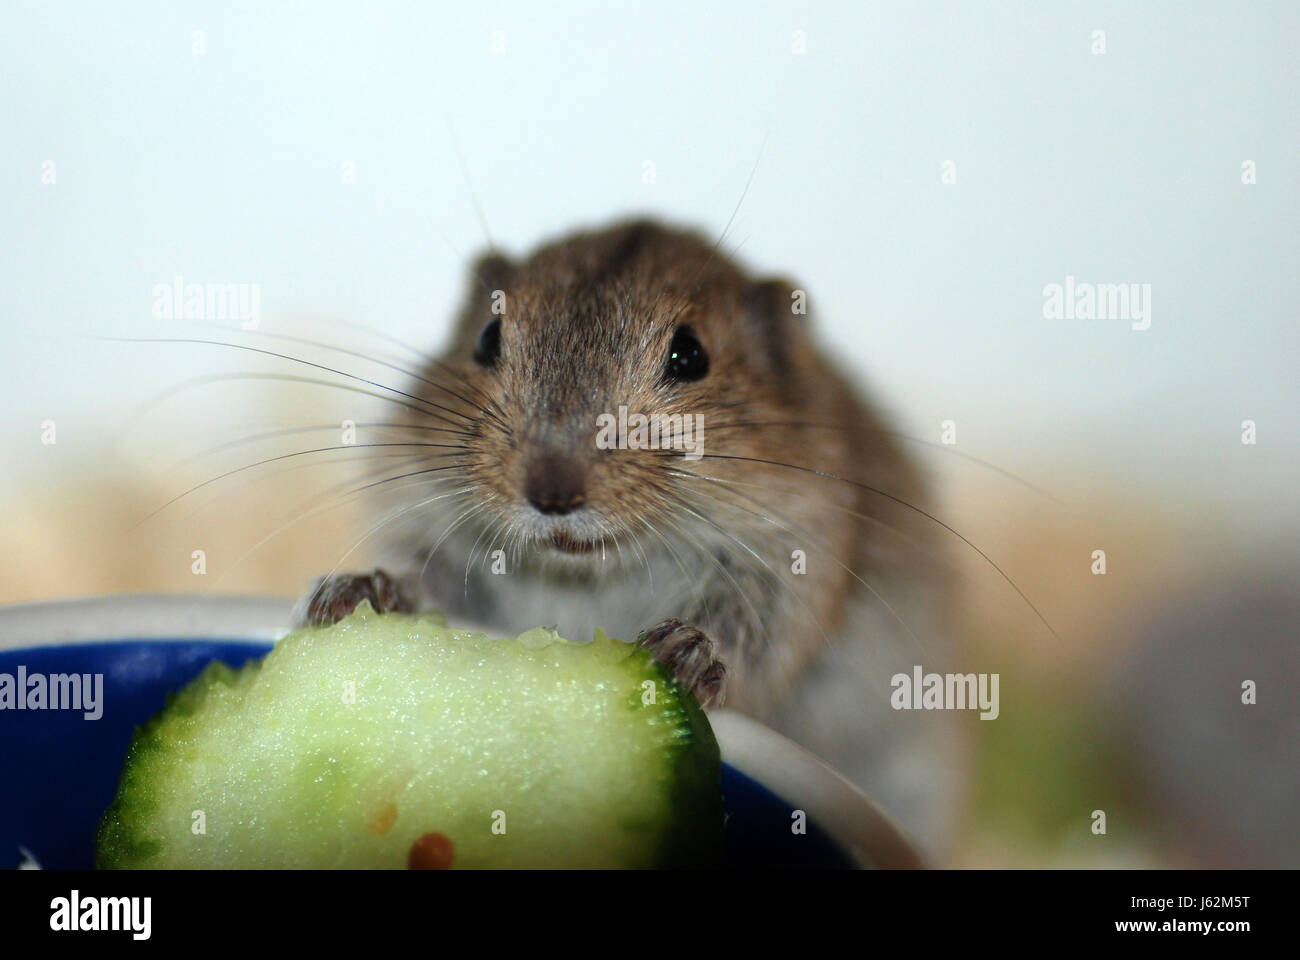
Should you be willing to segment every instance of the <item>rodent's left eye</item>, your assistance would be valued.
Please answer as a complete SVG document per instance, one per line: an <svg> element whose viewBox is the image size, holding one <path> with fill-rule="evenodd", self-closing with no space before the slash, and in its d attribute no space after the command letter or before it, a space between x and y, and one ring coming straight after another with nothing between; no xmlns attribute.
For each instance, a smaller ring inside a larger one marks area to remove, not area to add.
<svg viewBox="0 0 1300 960"><path fill-rule="evenodd" d="M481 330L477 339L473 356L476 362L485 367L494 367L500 352L500 317L494 317Z"/></svg>
<svg viewBox="0 0 1300 960"><path fill-rule="evenodd" d="M709 367L709 362L706 352L691 328L687 326L679 326L673 336L663 377L664 382L683 382L699 380L707 374Z"/></svg>

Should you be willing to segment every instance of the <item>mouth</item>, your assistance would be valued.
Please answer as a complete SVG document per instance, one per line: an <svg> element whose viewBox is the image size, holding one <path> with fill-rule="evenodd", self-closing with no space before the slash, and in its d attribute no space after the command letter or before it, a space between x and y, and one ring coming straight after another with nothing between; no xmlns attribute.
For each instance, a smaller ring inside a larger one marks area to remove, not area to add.
<svg viewBox="0 0 1300 960"><path fill-rule="evenodd" d="M551 545L562 552L570 554L586 554L594 551L597 546L596 542L577 538L563 531L555 531L550 536Z"/></svg>

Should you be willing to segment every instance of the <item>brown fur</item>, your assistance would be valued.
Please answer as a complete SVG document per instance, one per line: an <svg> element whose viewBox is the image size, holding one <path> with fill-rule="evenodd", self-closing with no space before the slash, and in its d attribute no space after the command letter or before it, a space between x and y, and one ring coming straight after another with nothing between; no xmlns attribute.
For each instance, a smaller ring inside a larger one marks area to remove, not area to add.
<svg viewBox="0 0 1300 960"><path fill-rule="evenodd" d="M922 482L878 417L817 345L807 316L794 313L790 283L751 277L699 235L640 221L561 238L516 265L496 253L479 260L449 348L420 375L411 391L423 398L408 427L440 446L375 489L399 495L396 511L385 518L389 561L410 572L405 589L452 615L509 631L548 623L579 639L598 627L629 640L642 635L659 656L737 708L792 734L864 785L919 833L942 831L949 791L937 774L949 755L927 742L942 720L889 710L889 678L947 647L943 614L947 592L938 568L933 525L921 518ZM632 413L704 416L703 458L690 461L678 450L598 449L597 416L615 413L622 404ZM684 324L692 328L710 359L707 375L694 382L665 382L663 373L675 331ZM476 341L496 306L501 318L499 358L489 369L474 360ZM529 488L541 471L564 489L530 506ZM552 502L579 505L568 512L542 510ZM806 555L806 572L795 572L795 550Z"/></svg>
<svg viewBox="0 0 1300 960"><path fill-rule="evenodd" d="M698 236L642 221L570 236L542 248L516 267L496 255L480 262L450 348L423 376L472 400L488 399L500 422L426 383L422 395L472 417L464 447L464 476L496 520L520 504L528 454L543 443L585 460L591 475L586 504L607 544L648 536L643 524L663 526L689 519L671 498L678 495L714 513L719 524L743 528L738 538L760 555L801 601L789 604L782 596L760 624L739 612L735 598L716 598L709 609L678 609L676 613L709 629L729 670L727 703L752 710L779 696L825 642L821 632L796 626L815 621L828 636L842 628L848 598L863 588L853 574L870 581L875 541L885 537L878 524L915 528L906 510L878 494L802 470L725 458L733 456L788 463L882 489L910 503L921 500L918 478L884 428L815 345L807 317L793 313L790 284L752 279ZM594 417L622 404L632 411L705 415L705 458L693 464L652 451L596 450ZM696 383L666 386L658 382L670 340L679 323L693 327L710 357L710 373ZM481 370L471 359L475 339L491 315L494 290L506 293L501 355L497 370ZM790 575L790 553L797 548L829 558L805 577ZM762 567L741 545L733 543L730 561L742 568ZM677 478L672 471L686 468L724 484ZM551 550L536 537L522 549ZM744 514L744 510L765 512L772 523Z"/></svg>

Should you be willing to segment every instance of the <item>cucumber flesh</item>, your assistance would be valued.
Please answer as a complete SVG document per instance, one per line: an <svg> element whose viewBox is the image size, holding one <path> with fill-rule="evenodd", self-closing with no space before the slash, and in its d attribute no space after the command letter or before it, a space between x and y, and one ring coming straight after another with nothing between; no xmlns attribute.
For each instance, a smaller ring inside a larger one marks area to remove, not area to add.
<svg viewBox="0 0 1300 960"><path fill-rule="evenodd" d="M447 627L439 614L377 615L364 602L355 613L331 627L302 629L283 638L265 658L237 670L215 662L135 733L115 799L100 821L95 860L100 868L515 868L709 866L720 858L722 815L719 752L703 710L645 650L600 634L590 643L573 643L542 627L505 641Z"/></svg>

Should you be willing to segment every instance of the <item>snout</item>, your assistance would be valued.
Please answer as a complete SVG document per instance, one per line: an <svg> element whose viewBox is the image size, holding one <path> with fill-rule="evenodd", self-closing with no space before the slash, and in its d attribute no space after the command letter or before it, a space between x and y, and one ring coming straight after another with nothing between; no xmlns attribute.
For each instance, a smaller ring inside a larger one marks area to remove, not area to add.
<svg viewBox="0 0 1300 960"><path fill-rule="evenodd" d="M534 456L529 460L525 473L524 494L528 501L536 510L545 515L561 515L570 513L582 506L587 500L588 469L586 464L573 455L548 452Z"/></svg>

